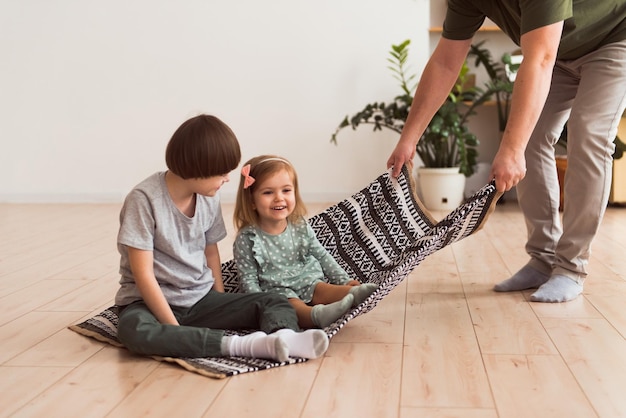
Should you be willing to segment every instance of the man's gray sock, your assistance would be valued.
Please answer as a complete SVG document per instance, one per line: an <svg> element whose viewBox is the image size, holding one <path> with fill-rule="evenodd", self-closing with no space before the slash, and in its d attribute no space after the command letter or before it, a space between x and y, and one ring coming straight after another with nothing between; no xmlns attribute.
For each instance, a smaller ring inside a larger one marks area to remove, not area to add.
<svg viewBox="0 0 626 418"><path fill-rule="evenodd" d="M537 288L545 283L549 280L550 276L541 272L527 264L523 267L510 278L495 285L493 289L498 292L506 292L523 290Z"/></svg>
<svg viewBox="0 0 626 418"><path fill-rule="evenodd" d="M547 282L539 287L537 291L530 296L531 301L538 302L549 302L553 303L558 302L564 302L572 300L579 296L583 290L583 286L573 279L564 275L553 275Z"/></svg>

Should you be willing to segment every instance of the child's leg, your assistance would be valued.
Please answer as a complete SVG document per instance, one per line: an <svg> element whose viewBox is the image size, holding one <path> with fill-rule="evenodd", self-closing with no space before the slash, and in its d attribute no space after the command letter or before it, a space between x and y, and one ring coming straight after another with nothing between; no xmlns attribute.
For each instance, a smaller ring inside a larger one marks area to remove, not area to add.
<svg viewBox="0 0 626 418"><path fill-rule="evenodd" d="M118 325L118 338L131 351L139 354L178 357L218 357L227 355L274 359L281 362L287 360L291 349L294 356L316 358L325 352L328 345L326 335L322 331L324 339L318 334L304 333L296 333L289 338L283 338L276 333L268 335L261 331L246 335L225 337L222 329L213 329L197 324L189 327L189 322L198 321L203 317L197 311L216 314L207 316L218 318L218 322L223 322L220 315L197 306L189 310L177 308L172 308L180 322L187 325L174 326L160 324L143 302L137 302L130 305L120 313ZM285 328L290 329L298 329L295 312L283 296L258 294L237 295L254 297L233 298L238 301L244 300L249 305L273 306L272 302L267 304L258 302L266 299L279 301L278 303L288 314L279 314L267 321L260 320L273 331ZM256 328L260 319L255 318L251 321L248 314L234 320L248 323L254 325L235 327L222 327L231 329L244 328ZM202 299L204 304L211 299L232 299L229 297L221 298L222 293L215 292L219 296ZM213 308L222 306L222 303L216 303ZM284 321L288 326L280 326Z"/></svg>
<svg viewBox="0 0 626 418"><path fill-rule="evenodd" d="M328 304L320 304L313 306L308 305L301 300L296 298L288 299L296 311L299 321L299 325L303 328L307 329L312 328L325 328L331 324L347 312L353 304L354 297L349 293L343 298L336 302Z"/></svg>
<svg viewBox="0 0 626 418"><path fill-rule="evenodd" d="M339 285L323 282L318 282L315 286L313 296L311 302L312 305L325 304L333 303L342 299L349 293L351 288L356 286L343 285Z"/></svg>
<svg viewBox="0 0 626 418"><path fill-rule="evenodd" d="M276 333L268 335L262 331L258 331L247 335L241 336L236 335L223 337L221 347L221 351L223 355L232 356L239 356L270 359L282 362L287 361L289 357L289 347L285 341ZM296 331L288 330L294 333Z"/></svg>
<svg viewBox="0 0 626 418"><path fill-rule="evenodd" d="M351 286L349 293L354 296L353 308L359 305L363 302L378 288L378 284L372 283L364 283L357 286Z"/></svg>
<svg viewBox="0 0 626 418"><path fill-rule="evenodd" d="M328 347L328 336L321 330L308 330L300 333L294 330L299 330L296 311L284 296L263 293L245 294L230 294L219 293L203 299L203 303L212 302L213 309L217 306L221 315L217 315L219 323L226 328L234 329L241 328L256 328L258 325L249 325L250 318L259 313L263 316L260 320L261 326L269 332L277 331L269 334L258 332L243 336L234 336L224 337L222 347L224 355L234 355L270 358L280 361L286 361L288 356L301 357L312 359L317 358L323 354ZM231 325L227 325L224 318L225 314L229 317L228 321ZM232 326L233 320L241 325L237 327ZM311 307L308 307L310 320ZM214 322L215 318L206 322Z"/></svg>
<svg viewBox="0 0 626 418"><path fill-rule="evenodd" d="M331 303L340 300L348 294L352 294L354 298L353 305L351 306L355 307L362 303L368 297L378 288L378 285L373 283L366 283L355 286L345 285L337 285L324 282L320 282L315 287L313 298L311 303L314 305Z"/></svg>
<svg viewBox="0 0 626 418"><path fill-rule="evenodd" d="M289 302L295 310L298 320L299 326L304 329L315 328L316 326L313 322L311 314L312 310L312 306L307 305L306 303L299 299L295 298L288 298Z"/></svg>
<svg viewBox="0 0 626 418"><path fill-rule="evenodd" d="M348 294L342 299L336 302L328 304L320 304L313 306L308 305L301 300L296 298L290 298L289 300L296 312L298 317L300 327L305 329L314 328L325 328L331 324L347 312L351 307L353 303L353 296Z"/></svg>
<svg viewBox="0 0 626 418"><path fill-rule="evenodd" d="M188 325L218 329L254 329L261 330L269 334L279 329L287 328L298 330L298 319L293 308L284 296L266 293L252 293L248 294L238 293L222 293L211 290L207 295L191 308L181 323Z"/></svg>
<svg viewBox="0 0 626 418"><path fill-rule="evenodd" d="M118 325L118 337L124 346L133 352L145 355L156 355L178 357L195 357L222 356L221 343L224 332L220 330L185 326L163 325L155 318L143 302L136 302L126 307L120 314Z"/></svg>

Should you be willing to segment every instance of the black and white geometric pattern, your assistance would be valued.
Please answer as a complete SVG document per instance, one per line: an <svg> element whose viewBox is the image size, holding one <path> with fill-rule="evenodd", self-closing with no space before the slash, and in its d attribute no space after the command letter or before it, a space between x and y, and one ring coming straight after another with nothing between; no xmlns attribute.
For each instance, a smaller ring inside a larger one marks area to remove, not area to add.
<svg viewBox="0 0 626 418"><path fill-rule="evenodd" d="M373 282L379 284L378 288L369 298L325 329L330 339L352 319L371 310L418 265L425 257L446 246L470 235L480 229L493 209L499 196L493 184L486 185L439 222L435 222L416 197L409 171L405 166L397 180L386 172L361 191L311 218L309 222L321 243L350 275L362 282ZM293 359L288 362L280 363L267 360L238 357L216 358L174 358L154 357L158 360L176 363L189 370L210 377L219 378L306 361L303 359ZM113 306L80 324L69 326L75 332L118 346L123 347L117 338L117 307ZM239 287L235 262L231 260L222 264L222 273L226 292L237 292ZM228 334L243 334L247 332L228 330Z"/></svg>

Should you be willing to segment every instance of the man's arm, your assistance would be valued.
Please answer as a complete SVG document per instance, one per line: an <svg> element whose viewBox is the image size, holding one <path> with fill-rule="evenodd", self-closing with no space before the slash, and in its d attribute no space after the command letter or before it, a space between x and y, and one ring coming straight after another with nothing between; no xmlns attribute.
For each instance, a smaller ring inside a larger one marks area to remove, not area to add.
<svg viewBox="0 0 626 418"><path fill-rule="evenodd" d="M526 172L525 149L544 105L550 88L552 73L560 41L563 25L563 21L539 28L522 35L520 44L524 58L517 73L512 96L510 114L499 149L492 163L491 178L495 178L497 190L503 192L511 189L524 177Z"/></svg>
<svg viewBox="0 0 626 418"><path fill-rule="evenodd" d="M161 290L154 274L153 261L153 252L127 247L128 251L131 270L134 276L135 282L144 301L152 313L160 323L164 324L179 325L177 320L174 315Z"/></svg>
<svg viewBox="0 0 626 418"><path fill-rule="evenodd" d="M403 165L412 161L416 151L416 145L434 115L447 98L459 75L460 70L467 56L472 39L458 41L441 38L435 50L429 60L420 79L402 134L396 146L387 163L388 168L393 166L392 176L397 177Z"/></svg>

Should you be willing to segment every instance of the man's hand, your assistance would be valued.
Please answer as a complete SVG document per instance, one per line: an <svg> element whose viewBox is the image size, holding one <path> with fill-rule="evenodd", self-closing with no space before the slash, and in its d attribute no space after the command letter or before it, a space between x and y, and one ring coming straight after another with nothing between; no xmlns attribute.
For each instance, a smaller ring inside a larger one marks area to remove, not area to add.
<svg viewBox="0 0 626 418"><path fill-rule="evenodd" d="M399 175L402 168L404 164L412 165L413 160L416 150L415 145L408 141L404 141L400 140L389 158L387 162L387 168L393 167L392 174L393 177L397 177Z"/></svg>
<svg viewBox="0 0 626 418"><path fill-rule="evenodd" d="M502 147L497 153L493 161L490 176L491 179L495 179L497 191L504 192L509 190L515 186L525 177L526 171L526 164L524 154L523 152L512 152Z"/></svg>

